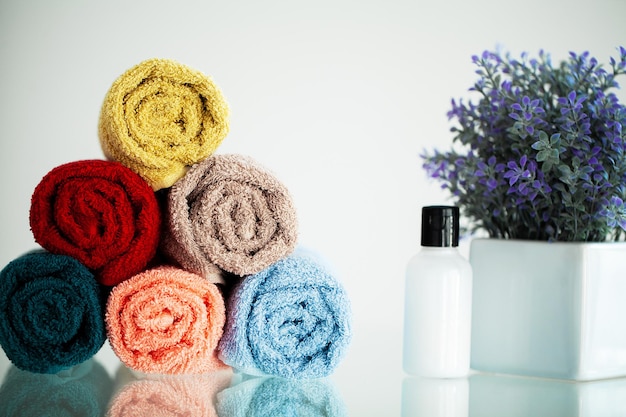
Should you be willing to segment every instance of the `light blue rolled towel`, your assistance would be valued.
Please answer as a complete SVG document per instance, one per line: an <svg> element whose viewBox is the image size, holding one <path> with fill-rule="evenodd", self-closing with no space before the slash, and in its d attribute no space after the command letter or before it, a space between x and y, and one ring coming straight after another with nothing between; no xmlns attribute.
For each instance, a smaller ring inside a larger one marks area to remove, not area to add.
<svg viewBox="0 0 626 417"><path fill-rule="evenodd" d="M218 347L219 356L225 363L246 374L260 376L275 376L294 379L318 378L330 375L344 357L351 339L351 313L348 295L339 281L321 263L310 256L297 251L256 274L245 277L234 288L227 301L227 320L223 335Z"/></svg>
<svg viewBox="0 0 626 417"><path fill-rule="evenodd" d="M216 408L219 417L243 417L266 416L279 417L283 416L314 417L341 417L348 416L347 409L339 393L331 382L327 378L303 380L293 380L276 377L253 377L218 393Z"/></svg>

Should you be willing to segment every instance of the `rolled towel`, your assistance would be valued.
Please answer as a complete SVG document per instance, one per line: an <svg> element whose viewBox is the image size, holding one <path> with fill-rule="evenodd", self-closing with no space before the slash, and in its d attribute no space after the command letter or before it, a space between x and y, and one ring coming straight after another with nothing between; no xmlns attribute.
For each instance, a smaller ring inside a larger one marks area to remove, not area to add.
<svg viewBox="0 0 626 417"><path fill-rule="evenodd" d="M88 267L102 284L112 286L143 270L156 253L160 237L161 212L154 192L143 179L126 167L116 162L97 160L85 160L72 162L56 167L46 174L35 189L31 199L30 216L30 226L36 241L44 248L53 253L72 256Z"/></svg>
<svg viewBox="0 0 626 417"><path fill-rule="evenodd" d="M228 319L218 348L221 360L246 374L276 376L295 379L316 378L330 375L344 356L351 338L350 308L348 296L341 284L319 263L311 258L297 253L279 261L257 274L246 277L235 286L227 302Z"/></svg>
<svg viewBox="0 0 626 417"><path fill-rule="evenodd" d="M241 155L213 155L194 167L168 191L162 243L163 251L184 268L204 276L214 275L216 268L241 276L257 273L289 254L295 249L297 238L297 219L295 207L287 188L271 173L251 158Z"/></svg>
<svg viewBox="0 0 626 417"><path fill-rule="evenodd" d="M215 151L229 131L229 109L221 92L209 76L172 60L162 59L149 59L129 69L114 81L104 100L99 119L99 135L101 146L107 158L121 162L142 176L156 190L169 187L186 172L188 167L204 159Z"/></svg>
<svg viewBox="0 0 626 417"><path fill-rule="evenodd" d="M108 417L136 417L153 416L210 417L218 416L215 407L217 393L229 386L232 375L232 372L225 370L198 375L164 375L139 377L130 374L128 370L124 368L119 370L117 376L125 381L119 391L114 395L109 408Z"/></svg>
<svg viewBox="0 0 626 417"><path fill-rule="evenodd" d="M306 380L292 380L276 377L255 377L257 378L246 379L241 383L225 389L218 394L216 407L220 417L308 416L316 416L339 417L348 416L347 409L343 400L332 382L325 378Z"/></svg>
<svg viewBox="0 0 626 417"><path fill-rule="evenodd" d="M106 340L104 317L105 295L90 271L76 260L68 256L52 254L44 251L36 251L24 255L10 262L0 273L0 343L7 356L16 367L27 371L41 373L55 373L86 361L96 354Z"/></svg>
<svg viewBox="0 0 626 417"><path fill-rule="evenodd" d="M24 371L14 367L10 368L0 389L0 414L4 417L30 417L53 416L80 417L101 417L105 415L112 392L113 381L101 364L92 359L73 368L56 374L44 375Z"/></svg>
<svg viewBox="0 0 626 417"><path fill-rule="evenodd" d="M197 275L171 266L159 266L136 275L114 287L109 296L105 318L110 345L122 363L133 370L148 373L175 374L207 372L227 367L217 358L216 350L217 344L222 335L225 318L225 307L222 294L216 285Z"/></svg>

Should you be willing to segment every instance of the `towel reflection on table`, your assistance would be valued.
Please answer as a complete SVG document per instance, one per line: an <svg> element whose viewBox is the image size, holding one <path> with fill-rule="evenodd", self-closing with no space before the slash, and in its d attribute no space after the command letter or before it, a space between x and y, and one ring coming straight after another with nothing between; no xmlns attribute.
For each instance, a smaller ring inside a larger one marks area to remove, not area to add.
<svg viewBox="0 0 626 417"><path fill-rule="evenodd" d="M219 417L262 416L278 417L283 416L316 416L339 417L348 415L347 409L338 391L328 378L300 380L295 380L278 377L257 377L242 375L240 382L220 392L217 396L217 410Z"/></svg>
<svg viewBox="0 0 626 417"><path fill-rule="evenodd" d="M214 417L218 415L215 409L216 394L231 384L232 374L230 368L203 374L168 375L146 374L132 371L125 367L120 367L116 375L116 391L110 404L107 416L112 417L156 416L160 415L194 417Z"/></svg>
<svg viewBox="0 0 626 417"><path fill-rule="evenodd" d="M42 416L59 417L99 417L105 415L107 405L112 392L113 382L103 366L93 359L74 367L55 374L47 374L33 373L21 370L14 366L9 369L0 390L0 415L8 417L38 417Z"/></svg>

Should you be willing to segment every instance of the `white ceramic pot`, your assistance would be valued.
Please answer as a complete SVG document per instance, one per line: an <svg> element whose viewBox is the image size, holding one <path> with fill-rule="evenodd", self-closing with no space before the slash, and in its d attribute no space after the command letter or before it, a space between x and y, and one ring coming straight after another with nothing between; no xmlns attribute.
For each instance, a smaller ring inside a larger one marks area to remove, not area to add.
<svg viewBox="0 0 626 417"><path fill-rule="evenodd" d="M578 243L485 239L474 239L470 245L470 260L474 277L472 323L471 368L479 371L525 375L583 381L626 376L626 243Z"/></svg>

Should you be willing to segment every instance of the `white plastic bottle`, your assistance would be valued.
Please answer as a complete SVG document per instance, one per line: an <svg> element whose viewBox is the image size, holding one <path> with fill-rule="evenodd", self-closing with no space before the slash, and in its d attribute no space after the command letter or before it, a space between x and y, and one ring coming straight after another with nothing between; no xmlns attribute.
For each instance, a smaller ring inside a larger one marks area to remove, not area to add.
<svg viewBox="0 0 626 417"><path fill-rule="evenodd" d="M406 269L403 362L404 371L410 375L437 378L460 378L468 375L470 368L471 319L472 299L472 275L471 264L458 252L459 218L459 208L451 206L428 206L422 208L421 251L410 260Z"/></svg>

